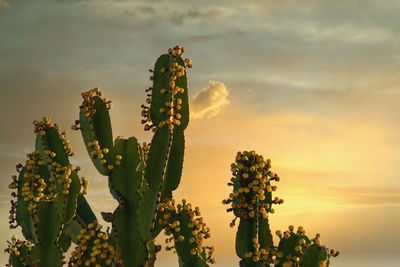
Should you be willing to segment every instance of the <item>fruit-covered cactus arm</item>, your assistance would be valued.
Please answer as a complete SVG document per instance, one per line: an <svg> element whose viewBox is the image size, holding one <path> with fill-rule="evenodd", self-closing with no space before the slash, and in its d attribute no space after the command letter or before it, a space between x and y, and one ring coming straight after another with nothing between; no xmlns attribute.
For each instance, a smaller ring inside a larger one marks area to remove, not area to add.
<svg viewBox="0 0 400 267"><path fill-rule="evenodd" d="M75 125L70 128L77 130L80 129L86 148L97 170L104 175L109 175L115 164L113 149L113 139L110 116L108 110L112 107L111 102L105 98L102 98L102 92L97 88L82 93L83 102L80 108L79 120L75 121Z"/></svg>
<svg viewBox="0 0 400 267"><path fill-rule="evenodd" d="M74 154L66 137L67 131L59 132L59 126L51 124L49 118L44 118L43 121L35 121L34 124L37 135L36 144L36 150L46 157L46 162L51 172L51 177L50 177L44 181L47 183L54 186L49 187L50 193L56 196L57 211L60 217L61 222L64 224L71 220L75 213L77 205L77 198L80 193L82 187L84 188L83 193L86 193L86 187L87 185L84 177L79 178L78 174L79 168L74 168L69 162L68 156L72 156Z"/></svg>
<svg viewBox="0 0 400 267"><path fill-rule="evenodd" d="M71 255L69 262L69 266L112 266L112 264L122 264L118 260L118 256L115 247L115 242L108 232L101 232L102 226L103 225L99 225L97 221L95 221L88 225L88 229L82 229L80 233L77 237L77 245Z"/></svg>
<svg viewBox="0 0 400 267"><path fill-rule="evenodd" d="M140 209L144 209L139 213L146 215L141 217L146 218L140 224L147 233L152 227L152 237L155 238L163 228L157 223L160 213L157 218L154 218L155 213L154 209L157 203L164 199L172 197L172 191L176 189L180 181L182 171L184 151L184 130L187 126L189 119L189 111L187 81L185 63L182 59L181 56L185 49L177 46L169 49L169 53L158 58L151 78L153 81L153 86L147 90L151 92L146 100L150 107L143 106L142 114L144 118L141 122L145 124L145 130L153 130L155 135L152 141L146 167L146 174L145 179L149 184L150 189L145 194ZM155 163L151 163L154 158L152 155L156 150L162 150L161 158ZM161 142L155 143L157 136L161 134L168 136ZM157 172L152 171L150 166L154 164L163 168L156 168ZM188 66L192 67L191 63L187 63ZM150 188L154 185L154 190Z"/></svg>
<svg viewBox="0 0 400 267"><path fill-rule="evenodd" d="M34 246L29 253L28 259L34 267L36 262L37 267L51 267L62 266L62 261L63 257L62 252L56 242L60 234L62 229L62 225L60 221L57 212L55 202L42 200L38 203L38 205L33 216L34 217L36 233L38 238L39 243Z"/></svg>
<svg viewBox="0 0 400 267"><path fill-rule="evenodd" d="M19 267L24 267L28 265L29 263L27 259L28 257L29 252L33 245L31 242L27 241L19 240L16 235L13 235L11 241L12 242L8 241L7 240L8 246L5 250L5 252L10 254L8 264L6 264L6 266Z"/></svg>
<svg viewBox="0 0 400 267"><path fill-rule="evenodd" d="M271 263L271 248L273 244L272 237L268 222L268 213L274 213L273 204L280 204L284 201L276 197L272 200L272 191L276 191L276 186L271 185L271 181L279 181L279 177L270 171L271 165L270 160L264 160L263 156L257 154L253 151L246 151L242 153L238 151L235 162L231 165L232 177L228 185L233 187L233 191L223 203L232 206L226 210L234 212L235 218L231 224L232 228L235 224L236 219L240 218L239 226L236 238L236 251L238 256L242 259L242 263L248 266L259 266Z"/></svg>
<svg viewBox="0 0 400 267"><path fill-rule="evenodd" d="M167 244L174 242L172 246L166 246L167 250L175 249L179 258L180 266L194 267L207 266L209 265L206 263L215 263L215 259L213 257L214 247L206 246L202 245L204 240L210 237L210 229L206 226L202 217L198 217L201 215L198 207L192 209L192 205L184 200L183 199L182 204L175 205L175 199L163 201L158 205L158 209L164 214L159 223L165 226L165 234L172 236L166 239Z"/></svg>
<svg viewBox="0 0 400 267"><path fill-rule="evenodd" d="M28 208L30 204L28 199L23 200L26 196L23 190L22 191L23 187L27 181L28 176L24 174L27 172L26 166L18 165L17 169L19 173L18 177L14 176L12 177L13 181L9 186L12 189L17 189L17 193L13 192L12 195L17 198L17 201L11 200L11 207L9 219L10 219L10 228L15 228L21 225L23 235L29 242L35 243L37 240L35 233L33 221L32 217L30 215Z"/></svg>

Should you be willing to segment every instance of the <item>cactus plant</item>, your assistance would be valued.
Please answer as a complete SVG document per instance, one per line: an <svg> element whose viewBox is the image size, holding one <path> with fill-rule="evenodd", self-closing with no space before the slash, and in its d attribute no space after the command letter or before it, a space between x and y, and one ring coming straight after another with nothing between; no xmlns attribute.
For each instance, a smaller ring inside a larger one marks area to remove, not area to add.
<svg viewBox="0 0 400 267"><path fill-rule="evenodd" d="M184 131L189 123L189 107L186 68L192 68L191 59L180 58L185 51L184 47L176 46L158 58L151 76L154 85L147 89L146 105L142 105L143 128L154 133L150 144L145 143L141 145L135 137L117 137L114 141L109 111L112 107L111 101L103 97L103 93L97 88L82 93L83 101L80 106L79 118L71 128L80 131L87 151L95 167L100 174L108 177L108 184L111 195L119 204L113 212L101 211L102 218L113 226L104 232L86 199L88 180L78 175L80 168L70 165L69 157L74 155L66 137L67 131L60 132L59 125L51 123L49 118L33 122L36 136L35 151L27 155L26 163L17 165L18 176L14 175L9 186L13 191L9 218L11 228L21 227L25 240L19 240L14 234L5 251L10 254L8 266L29 266L46 267L61 266L67 262L63 254L68 251L72 243L76 244L67 266L116 266L149 267L154 265L160 246L155 244L155 239L163 229L166 235L167 250L174 250L178 255L178 264L182 267L204 267L216 262L213 257L214 247L204 246L203 241L210 237L210 230L205 224L198 207L193 208L185 199L177 205L172 193L179 185L182 172L185 143ZM277 188L273 183L279 181L279 176L271 171L271 162L252 151L237 152L235 163L231 165L232 177L228 185L233 187L233 191L223 203L232 206L226 210L234 213L235 217L231 223L231 228L240 220L236 237L236 253L241 258L240 266L255 267L271 266L282 267L296 266L309 267L329 266L331 256L336 256L340 253L320 245L319 234L313 239L308 238L301 226L294 233L294 226L289 226L289 231L275 233L281 239L275 247L269 224L269 214L274 212L273 205L282 204L283 200L271 195Z"/></svg>
<svg viewBox="0 0 400 267"><path fill-rule="evenodd" d="M271 184L280 180L279 176L271 171L271 160L265 160L263 156L255 153L255 151L245 151L237 153L235 161L231 166L232 176L228 185L233 187L233 191L223 203L232 206L226 210L234 213L235 217L229 226L233 227L238 217L240 220L236 237L236 253L241 258L240 266L253 267L271 266L282 267L296 266L309 267L313 267L328 266L330 256L337 256L339 253L332 250L329 253L326 247L320 246L319 235L315 238L311 240L306 236L303 227L300 226L297 233L293 233L294 227L289 225L289 230L284 233L277 231L276 233L280 239L279 246L274 246L271 231L268 223L269 213L274 213L273 205L281 204L285 201L277 197L273 198L272 192L277 190L277 186Z"/></svg>
<svg viewBox="0 0 400 267"><path fill-rule="evenodd" d="M65 136L67 131L59 133L59 126L51 124L48 118L34 122L36 136L36 150L29 155L25 166L18 166L19 177L14 176L9 188L18 190L11 194L18 199L12 202L10 219L11 227L21 226L23 234L27 241L20 241L14 235L6 251L10 253L9 265L60 266L66 262L63 256L73 242L77 245L68 262L68 266L153 266L159 246L154 244L154 240L163 229L172 230L171 225L181 224L183 234L189 240L196 238L195 246L196 254L177 243L175 247L182 266L208 266L206 262L213 262L212 253L207 251L208 247L201 247L202 239L209 235L209 229L204 227L202 218L193 221L194 214L199 214L198 209L192 211L189 204L184 205L184 210L179 205L177 209L163 208L164 203L175 203L172 193L179 185L182 171L184 152L184 132L189 120L189 110L186 68L193 68L190 60L181 58L186 48L176 46L157 59L151 78L153 86L146 90L148 97L142 111L144 129L153 131L154 135L150 144L140 145L135 137L126 138L118 136L114 141L109 112L112 106L111 102L102 96L102 92L97 88L82 93L83 101L80 107L79 118L71 128L80 131L88 153L95 167L101 175L107 176L110 193L118 202L118 207L112 212L102 212L103 219L112 224L111 232L102 229L84 196L87 192L88 180L78 176L79 168L74 168L69 162L69 157L74 154ZM194 235L187 224L193 222L197 232ZM173 224L167 218L174 219Z"/></svg>

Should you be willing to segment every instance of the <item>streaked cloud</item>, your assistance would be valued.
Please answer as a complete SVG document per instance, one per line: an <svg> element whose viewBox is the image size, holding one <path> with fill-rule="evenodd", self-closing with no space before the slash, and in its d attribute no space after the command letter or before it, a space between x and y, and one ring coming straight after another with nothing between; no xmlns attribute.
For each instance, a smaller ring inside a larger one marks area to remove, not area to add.
<svg viewBox="0 0 400 267"><path fill-rule="evenodd" d="M208 85L201 90L192 97L191 102L191 116L194 118L201 118L205 116L211 117L217 115L223 107L229 104L231 102L227 99L229 92L227 88L223 82L215 81L209 81Z"/></svg>

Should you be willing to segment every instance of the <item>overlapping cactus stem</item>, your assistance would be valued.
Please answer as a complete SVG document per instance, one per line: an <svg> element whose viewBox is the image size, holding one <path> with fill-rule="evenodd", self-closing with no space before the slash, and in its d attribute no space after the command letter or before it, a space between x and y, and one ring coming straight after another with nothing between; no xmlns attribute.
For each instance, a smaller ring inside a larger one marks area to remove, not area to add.
<svg viewBox="0 0 400 267"><path fill-rule="evenodd" d="M63 186L62 194L67 195L69 194L69 188L71 181L69 177L72 172L77 172L81 169L79 167L75 168L71 165L63 166L54 160L56 153L50 150L46 150L42 151L38 150L31 153L27 154L27 158L25 168L24 178L26 178L25 182L22 187L22 196L24 202L29 203L28 210L32 215L40 200L53 201L57 196L57 183ZM55 124L52 125L49 118L45 117L42 121L34 121L34 132L42 137L46 135L46 129L54 127L55 130L60 131L59 126ZM66 155L73 156L74 154L69 144L69 142L65 137L67 130L64 130L59 136L63 143ZM15 214L17 202L11 201L12 206L10 212L10 227L15 229ZM81 177L81 184L83 189L82 194L87 194L88 181L85 177ZM17 176L13 175L11 184L9 186L10 189L18 189L18 183ZM46 166L50 166L50 178L43 177L43 174L40 169ZM23 166L21 163L17 167L17 171L20 172ZM13 197L17 197L16 193L12 191L11 196Z"/></svg>
<svg viewBox="0 0 400 267"><path fill-rule="evenodd" d="M150 106L142 105L142 118L141 123L144 124L144 130L147 131L151 130L156 133L157 128L168 127L171 131L174 127L174 125L180 125L181 114L179 112L181 109L182 100L183 99L179 98L179 93L183 94L186 89L178 87L175 83L175 80L180 77L184 76L186 71L185 66L180 65L177 61L178 58L181 57L186 50L185 47L181 47L178 45L173 48L170 48L168 51L172 58L172 63L169 68L162 68L160 71L166 75L164 76L170 79L169 88L161 88L161 95L170 94L170 100L165 103L164 107L159 107L159 113L167 116L167 120L162 120L158 125L154 125L152 122ZM152 98L152 92L153 88L150 87L144 91L148 92L147 93L146 103L151 106ZM193 68L193 64L192 64L190 59L186 58L184 62L187 68ZM150 76L150 80L153 80L154 76ZM151 69L150 72L154 72Z"/></svg>
<svg viewBox="0 0 400 267"><path fill-rule="evenodd" d="M17 264L18 263L23 264L25 261L29 250L34 246L31 242L22 240L19 240L17 236L13 234L11 241L7 241L8 247L4 251L10 254L10 260L9 264L6 264L6 266L11 267L13 267L13 264Z"/></svg>
<svg viewBox="0 0 400 267"><path fill-rule="evenodd" d="M283 232L279 230L276 233L280 240L278 247L274 249L274 254L275 256L273 262L276 266L290 267L294 267L303 266L301 261L308 249L313 246L317 246L318 250L327 249L321 246L320 238L320 234L316 234L315 238L310 239L306 236L304 228L301 226L298 227L297 232L294 232L294 226L289 224L288 230ZM340 254L339 251L336 251L332 248L327 255L327 257L318 261L319 267L323 267L327 266L329 261L329 257L336 257Z"/></svg>
<svg viewBox="0 0 400 267"><path fill-rule="evenodd" d="M169 199L158 204L158 211L163 212L163 218L159 218L159 223L165 226L165 232L166 236L173 235L165 240L168 245L174 240L174 244L169 245L166 246L166 250L175 250L180 257L184 259L184 250L193 257L198 257L206 263L215 263L216 261L213 255L215 248L212 246L203 246L203 241L210 237L210 228L205 225L203 217L198 217L202 215L198 207L192 208L192 205L183 199L181 204L175 205L175 199Z"/></svg>
<svg viewBox="0 0 400 267"><path fill-rule="evenodd" d="M114 263L117 263L116 251L114 247L109 240L110 234L101 231L102 227L97 221L95 221L88 225L88 229L82 229L80 233L77 237L78 243L71 255L68 266L78 267L83 266L96 266L94 267L110 266Z"/></svg>
<svg viewBox="0 0 400 267"><path fill-rule="evenodd" d="M90 118L93 117L96 112L95 106L95 102L94 97L99 97L106 105L109 111L112 107L112 102L103 96L103 92L98 88L94 88L85 92L82 92L81 95L83 99L83 103L79 108L84 110L85 116ZM108 148L101 148L94 132L93 123L90 119L90 124L91 130L93 134L93 142L88 142L87 146L93 149L90 153L90 158L94 159L98 158L105 168L109 170L113 169L115 165L119 165L121 158L119 154L114 160L114 162L107 162L105 155L110 152ZM80 121L76 120L74 125L70 126L72 130L80 130Z"/></svg>

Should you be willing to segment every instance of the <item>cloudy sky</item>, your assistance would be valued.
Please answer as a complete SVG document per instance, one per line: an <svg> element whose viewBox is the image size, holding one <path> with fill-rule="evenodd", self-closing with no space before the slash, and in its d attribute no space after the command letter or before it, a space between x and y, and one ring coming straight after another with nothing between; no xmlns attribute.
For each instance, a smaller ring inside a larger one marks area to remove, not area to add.
<svg viewBox="0 0 400 267"><path fill-rule="evenodd" d="M0 90L1 94L0 117L0 179L4 185L0 191L0 239L3 249L13 232L8 229L9 191L6 186L15 172L15 165L25 160L25 155L33 150L34 137L32 121L48 115L63 128L69 128L78 117L80 92L98 86L114 104L111 114L114 135L135 136L142 141L150 141L151 135L143 131L140 122L140 106L145 100L144 89L150 86L148 69L153 67L156 57L178 43L187 48L186 56L192 59L195 67L189 73L189 90L191 97L191 121L186 132L187 144L182 182L174 197L185 198L200 208L213 237L207 242L216 246L217 266L238 266L233 246L236 230L228 227L233 215L226 213L221 201L230 193L226 183L230 177L229 167L237 151L254 150L272 160L273 170L282 176L277 195L286 201L271 217L272 230L286 229L289 224L302 225L311 236L319 232L323 243L342 252L341 256L335 259L332 266L398 266L400 207L400 18L400 2L395 0L345 0L331 1L305 0L289 1L261 0L257 1L215 0L186 1L70 0L0 0ZM113 210L117 204L111 201L105 178L99 175L89 161L79 133L69 133L72 146L77 153L72 163L82 167L82 172L90 181L88 200L96 212ZM161 253L157 267L176 266L176 255ZM0 253L0 265L7 262L6 254Z"/></svg>

